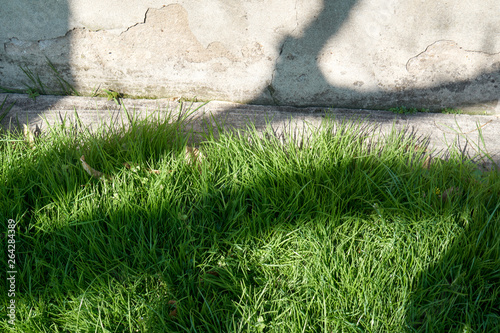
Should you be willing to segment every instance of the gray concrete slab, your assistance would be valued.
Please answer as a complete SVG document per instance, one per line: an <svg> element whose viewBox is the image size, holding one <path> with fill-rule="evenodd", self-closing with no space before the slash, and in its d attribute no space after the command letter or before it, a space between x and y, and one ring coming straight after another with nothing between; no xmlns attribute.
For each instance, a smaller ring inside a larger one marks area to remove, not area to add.
<svg viewBox="0 0 500 333"><path fill-rule="evenodd" d="M162 115L169 113L174 117L189 110L192 127L195 131L202 131L206 122L217 122L228 128L245 129L250 122L259 130L263 130L269 123L278 133L292 129L300 133L306 129L311 130L320 126L325 117L333 118L336 122L349 121L363 121L376 127L376 131L383 135L388 135L392 129L402 130L406 129L418 137L429 139L429 150L434 152L435 156L453 146L458 148L480 164L490 168L496 164L500 167L500 115L477 115L426 113L419 113L408 115L402 115L387 111L357 109L325 108L311 107L303 108L279 106L246 105L227 102L213 101L206 103L179 102L166 99L151 100L147 99L121 99L122 106L105 98L46 96L39 96L34 100L23 94L0 95L1 102L7 97L7 104L15 103L8 115L4 118L2 125L28 122L33 130L37 124L44 131L48 126L63 121L75 121L77 116L84 125L96 129L99 124L115 122L127 121L123 107L140 118L157 114Z"/></svg>

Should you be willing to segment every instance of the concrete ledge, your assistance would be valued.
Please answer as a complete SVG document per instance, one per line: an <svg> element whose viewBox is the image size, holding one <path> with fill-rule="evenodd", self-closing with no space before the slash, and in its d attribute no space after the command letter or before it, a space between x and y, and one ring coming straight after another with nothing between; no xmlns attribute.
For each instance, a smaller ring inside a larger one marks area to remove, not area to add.
<svg viewBox="0 0 500 333"><path fill-rule="evenodd" d="M494 163L500 166L500 116L496 115L483 116L469 115L456 115L432 113L418 113L410 115L399 115L388 111L341 109L326 109L315 107L302 108L281 106L246 105L219 101L183 103L166 99L151 100L127 99L121 101L126 108L140 118L156 113L177 115L191 110L190 118L194 131L201 131L206 121L216 121L228 128L244 129L250 121L260 131L269 123L279 132L292 128L301 134L304 129L318 128L326 115L338 121L357 121L362 120L374 126L383 135L389 134L392 128L409 130L418 137L429 139L429 148L436 152L443 151L454 145L484 166L491 167ZM16 94L0 94L1 102L7 97L7 104L15 103L13 107L3 121L2 125L21 123L29 123L32 129L37 125L43 130L49 124L54 124L64 119L76 121L76 113L84 125L96 128L99 123L126 119L123 109L113 101L109 101L105 98L46 96L40 96L33 100L26 95ZM484 158L485 154L489 156L490 160Z"/></svg>

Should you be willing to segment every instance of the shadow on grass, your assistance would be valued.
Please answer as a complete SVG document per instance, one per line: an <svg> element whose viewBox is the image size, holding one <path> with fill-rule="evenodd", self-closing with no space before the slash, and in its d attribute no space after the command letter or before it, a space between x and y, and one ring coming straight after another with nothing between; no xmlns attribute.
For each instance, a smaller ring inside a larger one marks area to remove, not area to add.
<svg viewBox="0 0 500 333"><path fill-rule="evenodd" d="M460 230L454 237L444 253L435 262L415 276L414 289L408 307L407 323L414 331L423 332L493 332L497 330L500 324L500 272L498 264L500 256L500 240L498 236L500 222L498 196L492 195L484 205L471 209L467 224L460 226Z"/></svg>
<svg viewBox="0 0 500 333"><path fill-rule="evenodd" d="M407 260L388 248L404 249L413 232L424 239L428 228L436 234L441 226L432 222L442 215L469 211L460 207L475 204L467 198L457 198L450 204L434 204L442 199L428 191L435 186L456 186L468 192L473 181L454 174L448 179L446 166L433 169L435 177L421 167L412 171L397 154L405 154L404 143L411 143L401 136L393 138L392 145L401 147L388 154L373 144L371 158L360 149L359 143L371 137L366 127L352 126L353 131L330 127L332 146L309 148L305 142L298 150L283 150L271 132L267 141L254 136L236 145L224 139L206 146L206 160L199 167L186 165L183 158L186 139L179 136L179 127L157 126L155 136L144 126L134 127L117 138L94 138L88 142L73 141L69 132L67 144L27 148L27 163L20 160L2 171L1 195L6 199L0 207L3 221L12 218L18 222L16 240L17 329L141 331L271 331L286 328L293 331L304 327L310 330L335 329L366 330L399 329L407 317L410 328L426 327L433 324L436 298L445 303L455 294L443 291L441 272L452 282L458 276L461 297L478 304L469 319L459 310L448 313L441 327L489 328L499 320L493 307L499 303L487 293L497 292L498 239L493 236L498 228L498 208L492 200L474 210L472 217L459 217L458 221L469 221L476 232L468 236L468 229L452 225L453 236L441 235L452 246L436 253L426 249ZM385 276L384 271L412 276L415 285L404 292L409 302L390 292L392 280L382 280L383 286L372 277ZM114 178L110 180L91 178L80 165L80 154L95 168ZM459 250L463 240L480 259L474 259ZM2 292L2 317L6 318L7 292ZM412 151L406 158L418 167L422 163ZM370 251L380 255L364 266L363 260ZM426 267L412 267L411 259L431 263ZM462 274L471 261L476 264L471 276ZM422 188L421 178L429 178L429 186ZM127 170L123 162L139 163ZM292 167L282 168L280 163L286 160ZM424 207L413 207L416 197ZM151 174L147 168L158 169L159 174Z"/></svg>

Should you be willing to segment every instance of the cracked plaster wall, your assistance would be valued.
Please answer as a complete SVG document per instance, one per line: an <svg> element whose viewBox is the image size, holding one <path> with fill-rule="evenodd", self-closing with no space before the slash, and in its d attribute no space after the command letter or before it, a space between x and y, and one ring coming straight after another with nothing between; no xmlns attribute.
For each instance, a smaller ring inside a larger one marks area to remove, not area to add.
<svg viewBox="0 0 500 333"><path fill-rule="evenodd" d="M39 73L42 80L50 82L51 76L46 65L46 57L52 61L67 80L81 92L89 93L99 86L136 96L153 97L181 96L242 102L375 108L385 108L400 105L432 108L459 107L498 112L500 72L500 10L500 1L488 0L473 3L456 0L437 2L422 0L339 0L335 1L307 0L284 1L268 0L229 1L225 0L143 1L47 0L43 2L21 0L4 4L0 16L3 23L0 29L0 85L21 89L24 78L18 65L27 66Z"/></svg>

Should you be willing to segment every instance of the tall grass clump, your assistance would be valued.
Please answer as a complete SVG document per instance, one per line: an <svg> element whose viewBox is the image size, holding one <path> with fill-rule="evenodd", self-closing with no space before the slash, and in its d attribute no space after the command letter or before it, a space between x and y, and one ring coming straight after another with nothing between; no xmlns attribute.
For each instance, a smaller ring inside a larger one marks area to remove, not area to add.
<svg viewBox="0 0 500 333"><path fill-rule="evenodd" d="M185 121L157 117L139 121L132 117L126 127L103 126L96 132L69 124L54 126L30 143L19 133L5 133L0 140L0 212L3 240L7 237L7 219L16 220L16 324L17 331L180 332L494 332L500 325L500 195L500 179L497 171L481 172L473 163L452 150L446 160L430 154L425 142L403 131L384 137L376 135L373 127L364 122L339 122L327 118L319 129L310 129L305 137L291 131L279 134L271 127L259 130L251 126L245 131L210 128L195 148L187 139ZM14 331L7 321L8 287L4 278L0 298L1 329ZM82 164L81 156L96 173L87 173ZM197 160L190 159L187 151L199 153Z"/></svg>

